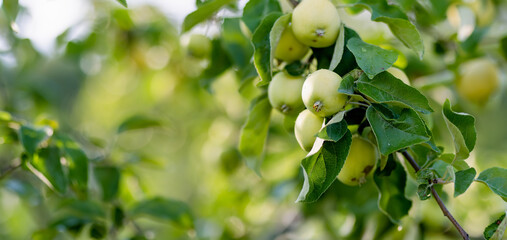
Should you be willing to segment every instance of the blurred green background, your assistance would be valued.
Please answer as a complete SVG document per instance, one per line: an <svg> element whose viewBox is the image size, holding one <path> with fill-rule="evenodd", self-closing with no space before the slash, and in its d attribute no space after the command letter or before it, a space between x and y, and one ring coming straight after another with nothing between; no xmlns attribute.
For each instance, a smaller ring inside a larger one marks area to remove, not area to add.
<svg viewBox="0 0 507 240"><path fill-rule="evenodd" d="M31 15L21 0L17 16L4 5L9 1L4 0L0 20L0 109L34 125L49 125L70 136L80 144L93 166L112 167L119 170L119 196L111 201L101 201L104 197L96 178L90 177L88 199L76 202L73 194L60 195L48 188L32 173L19 169L0 181L0 239L89 239L92 231L105 232L86 217L90 210L87 200L105 212L105 219L114 219L117 209L128 216L116 227L113 220L106 221L107 239L212 239L456 239L456 232L433 200L421 201L414 196L412 210L401 226L394 225L377 208L377 192L371 180L360 188L348 187L336 181L320 200L313 204L295 203L302 181L299 163L306 153L300 149L292 134L284 130L282 114L274 112L260 177L245 166L236 148L241 127L247 115L250 101L259 91L252 83L239 90L240 80L232 70L226 71L207 89L199 77L209 62L191 57L184 47L188 34L181 37L177 18L162 12L155 5L138 5L126 9L112 1L94 1L86 4L89 11L85 21L73 25L58 36L52 49L44 51L35 47L33 42L16 31L15 20ZM480 109L463 103L458 106L477 117L478 145L470 164L480 171L495 166L507 168L507 127L507 96L503 93L506 84L488 107ZM472 236L479 239L485 227L507 208L506 203L483 185L475 182L466 193L456 199L444 195L450 210ZM136 216L130 211L137 203L147 199L171 199L185 203L192 213L193 223L163 217L163 210L155 209L152 216ZM407 53L407 72L411 79L441 70L443 57L434 54L430 44L423 62ZM11 144L2 127L0 142L0 169L5 169L17 161L23 149L19 144ZM452 150L445 128L442 117L434 113L435 128L443 137L440 144ZM437 100L445 93L459 102L451 87L426 92ZM507 34L505 15L496 22L500 32L492 30L493 38ZM381 32L376 38L366 37L365 41L390 44L390 37ZM212 23L199 29L211 36L220 31ZM74 35L84 24L90 31ZM452 186L444 186L445 190L452 194ZM505 61L500 66L505 76ZM368 33L368 29L356 30L360 33Z"/></svg>

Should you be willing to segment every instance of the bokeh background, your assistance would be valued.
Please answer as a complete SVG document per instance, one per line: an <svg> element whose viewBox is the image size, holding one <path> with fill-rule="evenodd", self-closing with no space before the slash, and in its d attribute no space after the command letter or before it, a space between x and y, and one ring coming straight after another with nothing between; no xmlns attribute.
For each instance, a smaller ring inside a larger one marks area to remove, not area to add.
<svg viewBox="0 0 507 240"><path fill-rule="evenodd" d="M0 109L34 124L52 124L78 141L93 164L117 166L120 171L119 197L114 203L127 209L143 199L160 197L178 200L187 204L195 217L194 227L189 227L159 218L142 217L128 223L114 235L119 239L129 239L141 235L148 239L450 239L456 239L456 233L433 200L420 201L414 196L412 210L401 226L394 225L377 208L377 193L371 180L360 188L348 187L336 181L319 202L312 204L295 203L302 181L299 163L306 153L299 148L293 134L284 130L282 114L274 112L260 177L245 166L237 150L239 131L246 118L250 102L259 92L253 84L240 88L239 78L231 70L224 73L209 86L198 78L209 62L194 58L187 53L185 45L192 33L206 34L210 39L220 33L216 19L199 26L190 33L181 35L181 24L185 16L196 8L194 0L130 0L128 10L114 1L54 0L20 0L18 13L14 16L7 10L0 12ZM8 178L0 179L0 239L30 239L35 232L53 225L59 230L56 239L89 239L89 224L75 232L71 227L76 213L69 214L64 207L69 198L57 195L28 171L17 170ZM493 166L507 167L507 97L504 93L506 65L495 40L507 35L507 3L497 0L498 15L479 47L488 56L498 59L503 78L501 88L486 107L479 107L466 103L456 95L452 85L435 88L426 86L425 93L437 104L447 97L458 103L459 109L477 116L478 144L469 163L479 172ZM506 203L482 184L474 183L468 191L456 199L452 198L452 186L446 186L448 207L473 237L480 239L483 229L507 208ZM422 76L445 70L446 63L453 62L453 54L439 55L435 48L435 36L426 35L427 52L422 61L401 47L407 73L415 85L426 80ZM371 21L367 10L354 16L342 9L341 13L346 24L356 30L366 42L398 47L386 26ZM11 144L3 136L0 140L0 169L7 167L23 152L21 145ZM435 131L440 138L440 144L451 150L451 142L441 116L437 113L433 115ZM440 39L465 30L444 23L434 28ZM149 127L123 131L117 130L133 119L153 123ZM89 199L100 202L97 184L91 179ZM220 12L218 16L234 16L234 9ZM240 1L235 9L241 9L247 1ZM112 207L102 202L107 210Z"/></svg>

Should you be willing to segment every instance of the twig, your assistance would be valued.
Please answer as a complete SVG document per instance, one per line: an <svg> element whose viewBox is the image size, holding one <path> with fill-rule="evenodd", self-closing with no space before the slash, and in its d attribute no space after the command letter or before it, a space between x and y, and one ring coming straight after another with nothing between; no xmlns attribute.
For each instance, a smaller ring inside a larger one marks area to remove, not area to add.
<svg viewBox="0 0 507 240"><path fill-rule="evenodd" d="M432 185L430 188L435 200L438 204L443 213L451 222L459 232L461 236L462 236L464 240L470 240L470 238L468 234L461 226L453 216L448 210L440 197ZM401 151L402 154L408 161L417 173L421 169L413 157L406 151Z"/></svg>
<svg viewBox="0 0 507 240"><path fill-rule="evenodd" d="M7 168L2 172L0 172L0 180L2 180L12 173L13 172L20 167L21 167L21 163L17 163L19 164L12 165Z"/></svg>

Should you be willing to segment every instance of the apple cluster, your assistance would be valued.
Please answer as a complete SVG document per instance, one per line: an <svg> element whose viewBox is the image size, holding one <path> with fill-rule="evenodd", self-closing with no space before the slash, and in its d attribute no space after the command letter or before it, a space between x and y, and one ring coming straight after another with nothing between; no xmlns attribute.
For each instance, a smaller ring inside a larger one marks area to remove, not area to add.
<svg viewBox="0 0 507 240"><path fill-rule="evenodd" d="M326 69L319 69L305 77L301 76L292 76L284 70L274 75L268 88L268 97L272 106L283 114L291 116L297 115L294 127L295 136L302 149L309 152L312 148L317 138L317 134L325 124L325 119L334 115L344 109L349 97L338 91L343 78L336 73ZM291 23L282 33L275 52L275 58L288 63L299 60L306 56L310 48L322 48L331 46L336 42L340 29L341 19L334 5L328 0L304 0L293 10ZM360 136L354 136L347 159L338 177L341 182L353 186L363 184L366 180L366 176L374 169L375 163L378 158L376 147L368 140ZM392 68L388 70L408 84L408 78L400 69Z"/></svg>

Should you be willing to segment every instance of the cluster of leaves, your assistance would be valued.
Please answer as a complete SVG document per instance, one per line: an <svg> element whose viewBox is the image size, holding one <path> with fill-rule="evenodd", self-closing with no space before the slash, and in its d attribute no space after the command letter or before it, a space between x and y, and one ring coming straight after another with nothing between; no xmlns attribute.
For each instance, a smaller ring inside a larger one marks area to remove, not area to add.
<svg viewBox="0 0 507 240"><path fill-rule="evenodd" d="M426 97L417 89L404 83L386 71L398 58L397 52L364 42L354 30L342 25L336 44L322 49L314 48L310 63L296 62L285 67L292 74L302 74L316 65L316 69L329 69L343 76L343 82L338 90L361 104L357 107L350 106L327 121L326 127L319 133L319 144L301 163L304 176L304 183L297 201L306 202L316 201L335 181L346 158L351 142L351 132L346 126L358 125L358 134L368 135L372 131L382 157L373 177L379 193L378 207L395 223L400 223L400 219L407 214L412 204L404 195L408 175L416 179L419 198L423 201L431 196L431 188L436 184L454 183L455 197L465 192L474 181L485 183L491 190L502 198L506 198L507 169L496 167L485 170L476 178L477 172L467 164L466 160L474 148L476 140L475 119L469 114L453 111L448 99L442 107L442 114L453 140L455 149L453 153L444 152L443 148L435 144L433 134L426 120L433 111ZM263 89L268 85L274 72L279 70L273 63L273 54L282 33L290 21L291 13L283 14L277 0L251 0L245 6L242 17L224 19L222 26L222 37L213 41L221 41L228 61L219 60L214 53L210 66L223 70L233 67L244 82L251 79L251 57L260 80L256 85ZM424 53L423 42L418 30L405 13L412 10L412 5L397 1L390 5L385 1L360 0L352 5L370 11L373 21L385 23L397 39L421 58ZM270 123L271 109L265 93L252 101L250 111L240 138L239 149L250 168L259 171ZM183 27L185 31L196 24L195 14L205 12L210 15L229 2L216 0L204 5L186 18ZM397 153L404 153L413 156L418 167L415 172L402 166L403 160L399 159ZM244 22L252 34L253 55L249 46L244 44L245 38L238 29L240 20ZM236 42L229 42L231 25L235 25ZM463 45L477 44L477 37L469 41L464 41ZM217 76L221 71L207 76L206 80ZM230 44L239 47L231 51ZM207 19L208 15L202 15L201 21ZM419 11L418 17L428 12ZM428 22L421 21L423 27Z"/></svg>
<svg viewBox="0 0 507 240"><path fill-rule="evenodd" d="M139 217L149 216L164 220L168 220L184 228L193 229L193 216L189 208L185 203L175 200L157 197L141 201L126 209L118 199L121 181L122 171L119 167L99 161L91 161L84 152L80 144L58 129L58 123L51 120L44 120L35 125L30 124L18 119L5 112L0 112L0 127L5 144L21 145L23 149L22 154L9 171L14 171L17 167L30 172L56 193L62 200L58 212L47 228L34 233L33 238L38 239L54 239L62 229L77 236L84 229L88 229L90 238L103 239L112 232L118 231L126 225L131 224ZM128 119L119 126L118 133L143 128L159 126L160 122L142 117L133 117ZM13 191L22 191L27 186L21 187L14 181L9 184ZM143 232L139 232L136 239L145 238ZM92 179L87 178L92 175Z"/></svg>

